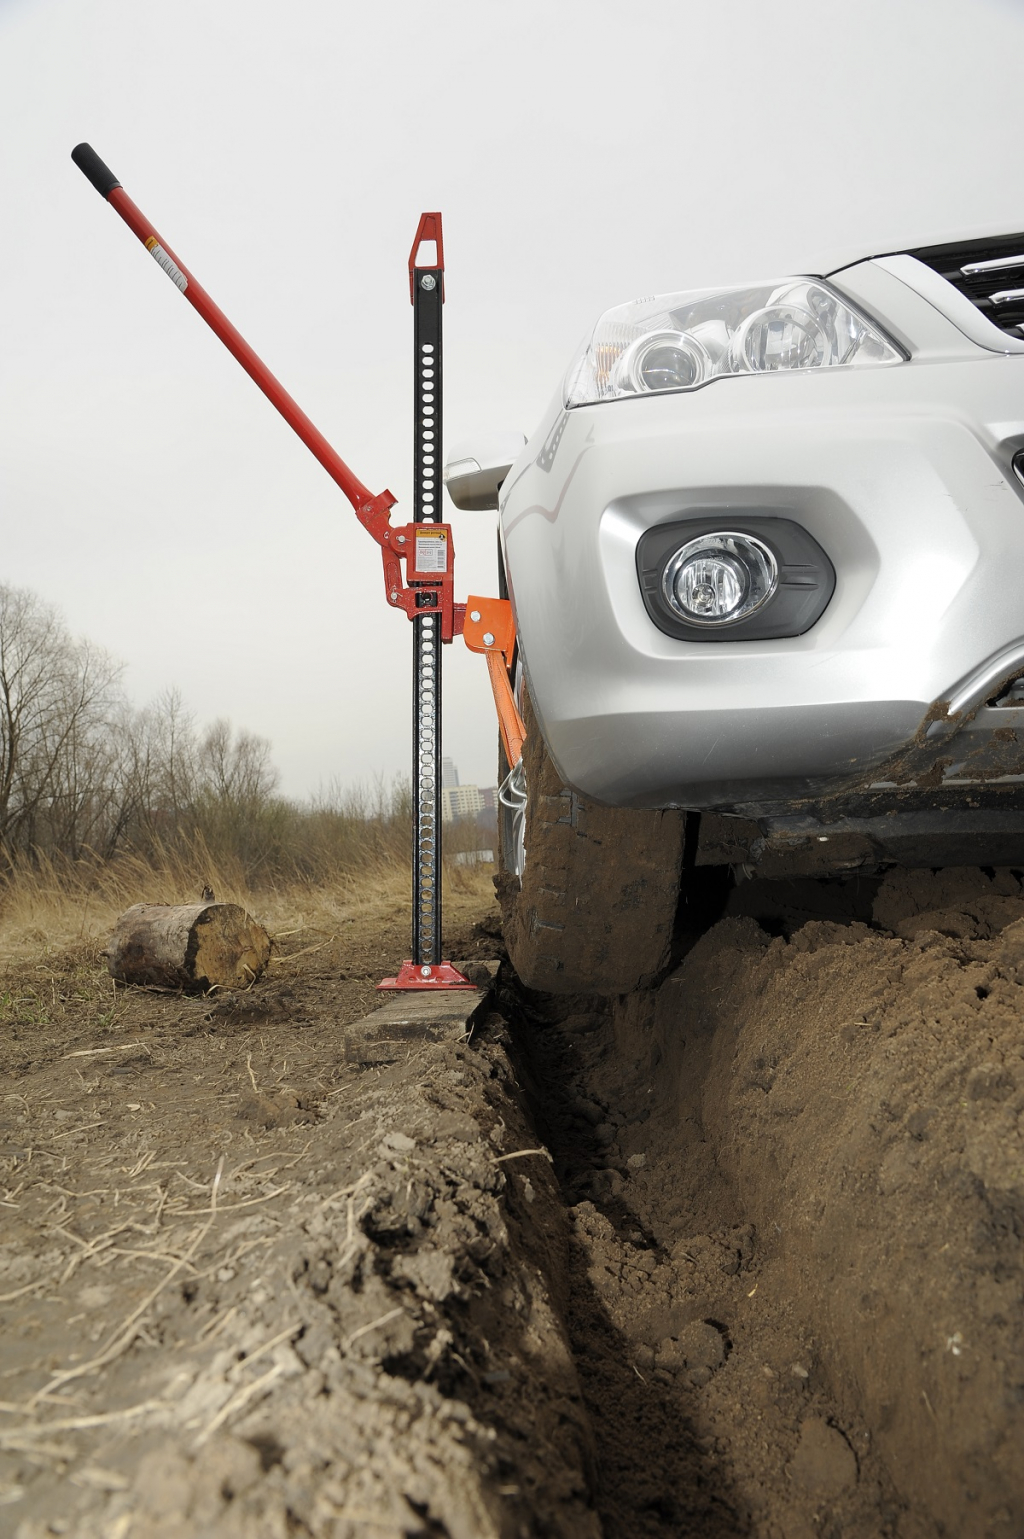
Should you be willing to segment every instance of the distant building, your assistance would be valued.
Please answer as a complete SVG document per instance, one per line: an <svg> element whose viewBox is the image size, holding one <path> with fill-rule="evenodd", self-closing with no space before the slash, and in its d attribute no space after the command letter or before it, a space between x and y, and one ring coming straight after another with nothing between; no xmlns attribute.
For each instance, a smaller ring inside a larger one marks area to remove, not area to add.
<svg viewBox="0 0 1024 1539"><path fill-rule="evenodd" d="M460 782L457 767L454 760L449 757L442 758L441 773L442 789L458 787Z"/></svg>
<svg viewBox="0 0 1024 1539"><path fill-rule="evenodd" d="M463 817L475 817L480 813L494 810L494 791L490 788L486 791L480 791L479 785L446 785L440 788L440 814L444 823L457 823Z"/></svg>
<svg viewBox="0 0 1024 1539"><path fill-rule="evenodd" d="M442 817L444 822L453 822L465 818L476 817L485 807L484 793L475 785L456 785L443 785L441 794L442 804Z"/></svg>

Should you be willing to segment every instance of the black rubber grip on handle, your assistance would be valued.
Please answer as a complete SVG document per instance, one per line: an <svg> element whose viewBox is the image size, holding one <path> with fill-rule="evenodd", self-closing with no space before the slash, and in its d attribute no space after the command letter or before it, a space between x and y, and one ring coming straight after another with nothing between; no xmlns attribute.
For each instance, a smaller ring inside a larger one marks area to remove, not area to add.
<svg viewBox="0 0 1024 1539"><path fill-rule="evenodd" d="M122 185L89 144L84 142L74 147L70 157L104 199L108 198L111 192Z"/></svg>

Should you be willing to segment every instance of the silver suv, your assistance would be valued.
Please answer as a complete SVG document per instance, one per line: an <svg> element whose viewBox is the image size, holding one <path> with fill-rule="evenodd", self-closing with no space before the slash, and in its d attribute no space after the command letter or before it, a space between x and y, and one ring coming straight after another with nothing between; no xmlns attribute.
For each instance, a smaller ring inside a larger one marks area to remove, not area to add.
<svg viewBox="0 0 1024 1539"><path fill-rule="evenodd" d="M514 958L527 982L546 988L612 993L631 987L663 965L687 871L714 864L765 876L873 871L887 865L1024 864L1024 235L985 235L851 262L825 274L634 300L602 315L535 435L512 455L506 438L451 453L446 484L457 506L500 505L503 558L519 636L515 681L531 728L523 763L507 777L503 893Z"/></svg>

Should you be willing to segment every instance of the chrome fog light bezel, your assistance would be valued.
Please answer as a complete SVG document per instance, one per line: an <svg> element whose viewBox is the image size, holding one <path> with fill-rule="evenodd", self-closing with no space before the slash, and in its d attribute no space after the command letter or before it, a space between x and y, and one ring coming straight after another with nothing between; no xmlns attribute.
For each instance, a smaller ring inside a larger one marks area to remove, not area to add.
<svg viewBox="0 0 1024 1539"><path fill-rule="evenodd" d="M722 530L697 536L680 547L665 565L661 584L663 596L669 607L686 623L717 629L738 623L753 614L771 599L778 585L778 563L772 550L762 541L750 535L731 530ZM724 615L703 616L685 604L679 594L679 579L684 570L703 555L708 560L739 567L745 580L743 593L738 604Z"/></svg>

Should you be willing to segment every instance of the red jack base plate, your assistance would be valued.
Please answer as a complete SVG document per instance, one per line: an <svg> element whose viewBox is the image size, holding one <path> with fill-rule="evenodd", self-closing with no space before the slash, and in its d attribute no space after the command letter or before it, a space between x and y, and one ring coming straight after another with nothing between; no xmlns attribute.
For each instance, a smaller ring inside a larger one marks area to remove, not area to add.
<svg viewBox="0 0 1024 1539"><path fill-rule="evenodd" d="M449 962L444 961L434 964L415 964L411 961L404 961L396 978L387 978L377 985L378 991L392 991L423 990L430 991L475 989L475 985Z"/></svg>

